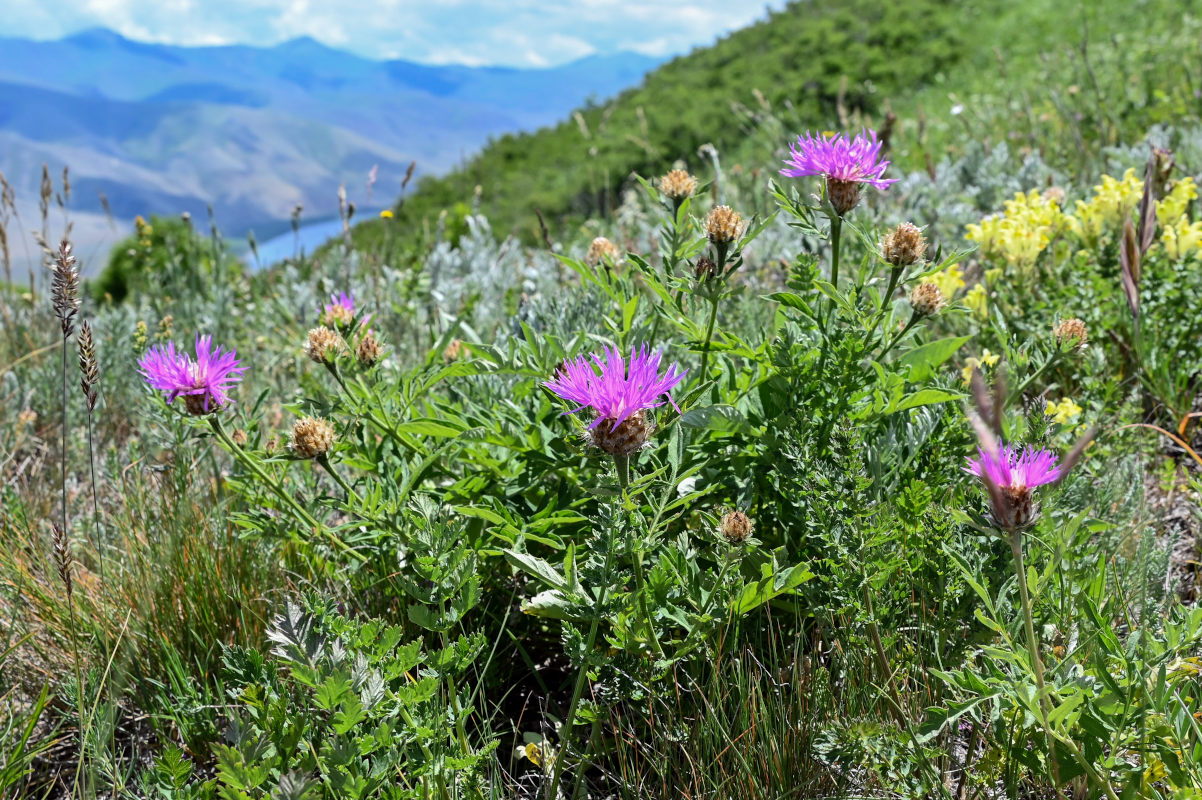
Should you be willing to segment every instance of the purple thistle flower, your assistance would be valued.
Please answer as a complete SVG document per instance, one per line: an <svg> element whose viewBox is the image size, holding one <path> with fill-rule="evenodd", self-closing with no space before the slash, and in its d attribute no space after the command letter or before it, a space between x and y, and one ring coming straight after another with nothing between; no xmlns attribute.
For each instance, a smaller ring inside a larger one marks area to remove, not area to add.
<svg viewBox="0 0 1202 800"><path fill-rule="evenodd" d="M990 450L983 446L978 449L978 459L969 458L965 470L981 478L989 493L995 522L1004 529L1011 532L1024 528L1035 521L1037 509L1032 500L1032 489L1058 481L1063 473L1055 455L1047 449L1026 447L1020 450L1011 444Z"/></svg>
<svg viewBox="0 0 1202 800"><path fill-rule="evenodd" d="M858 205L862 184L868 184L881 191L898 179L885 179L883 175L890 162L880 159L881 143L877 140L875 131L865 131L850 140L841 134L830 137L817 137L808 132L790 146L791 156L785 163L789 166L779 171L783 176L798 177L821 175L826 179L827 198L841 217Z"/></svg>
<svg viewBox="0 0 1202 800"><path fill-rule="evenodd" d="M613 454L626 456L645 445L649 431L643 411L664 405L660 395L665 395L679 413L679 409L669 392L681 382L687 373L675 363L662 375L658 374L663 352L650 353L644 343L636 350L632 347L628 365L618 348L604 348L604 361L596 355L566 362L553 379L543 384L558 396L579 405L567 413L573 413L592 407L597 417L589 426L594 444Z"/></svg>
<svg viewBox="0 0 1202 800"><path fill-rule="evenodd" d="M234 350L224 351L222 347L212 347L211 336L198 334L195 343L195 357L177 351L173 342L152 348L139 361L141 372L150 386L166 394L169 403L180 396L184 396L188 414L199 415L218 410L229 402L229 389L240 380L246 368L241 366Z"/></svg>
<svg viewBox="0 0 1202 800"><path fill-rule="evenodd" d="M330 295L330 302L324 305L320 318L321 323L330 327L349 328L355 323L355 303L353 295L340 291ZM360 322L365 323L371 318L367 316Z"/></svg>
<svg viewBox="0 0 1202 800"><path fill-rule="evenodd" d="M996 486L1003 489L1032 489L1058 480L1060 475L1056 456L1049 450L1026 447L1020 451L1012 445L1004 445L993 456L982 449L977 450L979 457L975 459L969 458L966 470L980 478L984 471Z"/></svg>
<svg viewBox="0 0 1202 800"><path fill-rule="evenodd" d="M790 167L780 170L780 174L790 177L799 177L820 175L834 181L866 183L878 189L883 190L898 179L885 179L882 175L891 162L879 159L881 145L874 131L867 130L849 140L842 133L831 137L816 137L809 132L790 147L792 157L786 162Z"/></svg>

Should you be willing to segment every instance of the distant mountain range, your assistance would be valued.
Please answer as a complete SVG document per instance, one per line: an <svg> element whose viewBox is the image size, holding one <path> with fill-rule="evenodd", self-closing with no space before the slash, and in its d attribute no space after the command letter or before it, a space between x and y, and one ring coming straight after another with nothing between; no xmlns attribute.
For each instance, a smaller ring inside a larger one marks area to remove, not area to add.
<svg viewBox="0 0 1202 800"><path fill-rule="evenodd" d="M364 204L368 172L378 166L374 205L387 205L394 200L407 165L416 160L419 173L439 173L461 162L498 134L550 124L591 98L602 98L637 83L660 60L632 53L595 56L548 69L479 68L364 59L303 37L268 48L244 46L184 47L134 42L106 29L90 29L54 42L0 38L0 168L26 205L36 203L43 162L56 177L65 165L71 167L73 211L99 213L102 191L120 224L139 214L189 212L198 217L211 202L223 229L234 235L255 226L271 229L301 203L314 216L333 212L338 184L345 183L352 199Z"/></svg>

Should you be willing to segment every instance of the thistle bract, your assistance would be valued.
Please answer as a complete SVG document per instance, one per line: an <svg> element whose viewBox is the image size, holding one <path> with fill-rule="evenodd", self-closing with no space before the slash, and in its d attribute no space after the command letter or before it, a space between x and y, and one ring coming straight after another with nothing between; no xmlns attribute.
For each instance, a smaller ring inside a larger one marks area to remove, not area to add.
<svg viewBox="0 0 1202 800"><path fill-rule="evenodd" d="M189 414L200 415L219 410L229 402L229 389L241 379L246 368L241 366L234 350L225 351L222 347L212 345L211 336L198 334L195 343L195 357L176 350L174 342L152 348L139 361L141 372L149 385L165 394L169 404L182 395Z"/></svg>
<svg viewBox="0 0 1202 800"><path fill-rule="evenodd" d="M566 362L553 379L544 383L554 394L579 405L567 413L575 413L591 407L596 417L589 426L595 444L610 453L626 455L636 451L645 444L649 431L643 411L664 405L663 395L679 411L669 392L681 382L687 373L674 363L662 376L659 372L663 352L650 353L646 344L636 349L632 348L628 364L617 348L605 348L604 359L595 355Z"/></svg>

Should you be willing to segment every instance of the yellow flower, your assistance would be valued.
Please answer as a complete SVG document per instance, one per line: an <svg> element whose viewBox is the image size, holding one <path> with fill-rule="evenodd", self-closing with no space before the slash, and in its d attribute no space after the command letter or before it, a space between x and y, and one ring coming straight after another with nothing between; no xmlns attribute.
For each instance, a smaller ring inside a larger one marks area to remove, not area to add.
<svg viewBox="0 0 1202 800"><path fill-rule="evenodd" d="M950 299L958 289L966 285L962 277L962 273L958 265L954 264L944 270L922 278L922 283L933 284L939 288L945 299Z"/></svg>
<svg viewBox="0 0 1202 800"><path fill-rule="evenodd" d="M1065 227L1066 219L1059 206L1060 193L1048 192L1045 196L1035 189L1027 193L1017 192L1013 199L1005 202L1005 212L983 218L980 223L967 225L966 239L978 242L981 254L988 259L1003 260L1008 264L1022 268L1029 268L1057 234Z"/></svg>
<svg viewBox="0 0 1202 800"><path fill-rule="evenodd" d="M982 319L986 318L988 314L987 303L987 293L984 284L977 282L965 295L963 299L977 317Z"/></svg>
<svg viewBox="0 0 1202 800"><path fill-rule="evenodd" d="M385 209L380 212L380 217L383 219L394 219L394 212L390 209Z"/></svg>
<svg viewBox="0 0 1202 800"><path fill-rule="evenodd" d="M1169 258L1175 260L1183 259L1202 250L1202 221L1191 223L1183 214L1175 224L1165 226L1161 239L1162 243Z"/></svg>
<svg viewBox="0 0 1202 800"><path fill-rule="evenodd" d="M974 369L982 369L983 372L985 367L991 367L997 364L999 360L999 355L991 353L988 349L985 349L980 357L969 357L966 361L966 365L962 371L962 377L963 381L966 385L970 383L972 375Z"/></svg>
<svg viewBox="0 0 1202 800"><path fill-rule="evenodd" d="M1062 424L1067 424L1074 418L1082 413L1082 408L1078 405L1070 398L1064 398L1059 403L1055 403L1048 401L1044 412L1046 416L1052 416L1055 423Z"/></svg>
<svg viewBox="0 0 1202 800"><path fill-rule="evenodd" d="M1102 175L1102 183L1094 187L1094 197L1087 202L1077 201L1075 214L1067 217L1068 229L1090 247L1096 246L1106 234L1121 235L1123 221L1132 215L1141 198L1143 190L1143 181L1137 177L1133 168L1128 168L1120 181L1108 175Z"/></svg>
<svg viewBox="0 0 1202 800"><path fill-rule="evenodd" d="M1156 215L1159 223L1163 228L1173 225L1186 214L1188 203L1198 197L1197 188L1192 177L1186 177L1176 182L1168 194L1157 203Z"/></svg>

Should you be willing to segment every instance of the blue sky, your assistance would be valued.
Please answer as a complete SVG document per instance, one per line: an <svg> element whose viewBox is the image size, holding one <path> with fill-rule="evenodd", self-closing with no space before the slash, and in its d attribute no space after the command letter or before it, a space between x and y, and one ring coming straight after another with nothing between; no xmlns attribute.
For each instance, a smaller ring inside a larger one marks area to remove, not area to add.
<svg viewBox="0 0 1202 800"><path fill-rule="evenodd" d="M360 0L0 0L0 16L4 21L4 35L43 39L57 38L83 28L104 26L135 40L191 45L239 43L269 45L300 36L310 36L326 44L373 58L400 58L427 63L492 64L546 67L592 54L628 50L659 56L681 53L764 17L768 8L782 8L784 0L745 2L738 0L495 0Z"/></svg>

